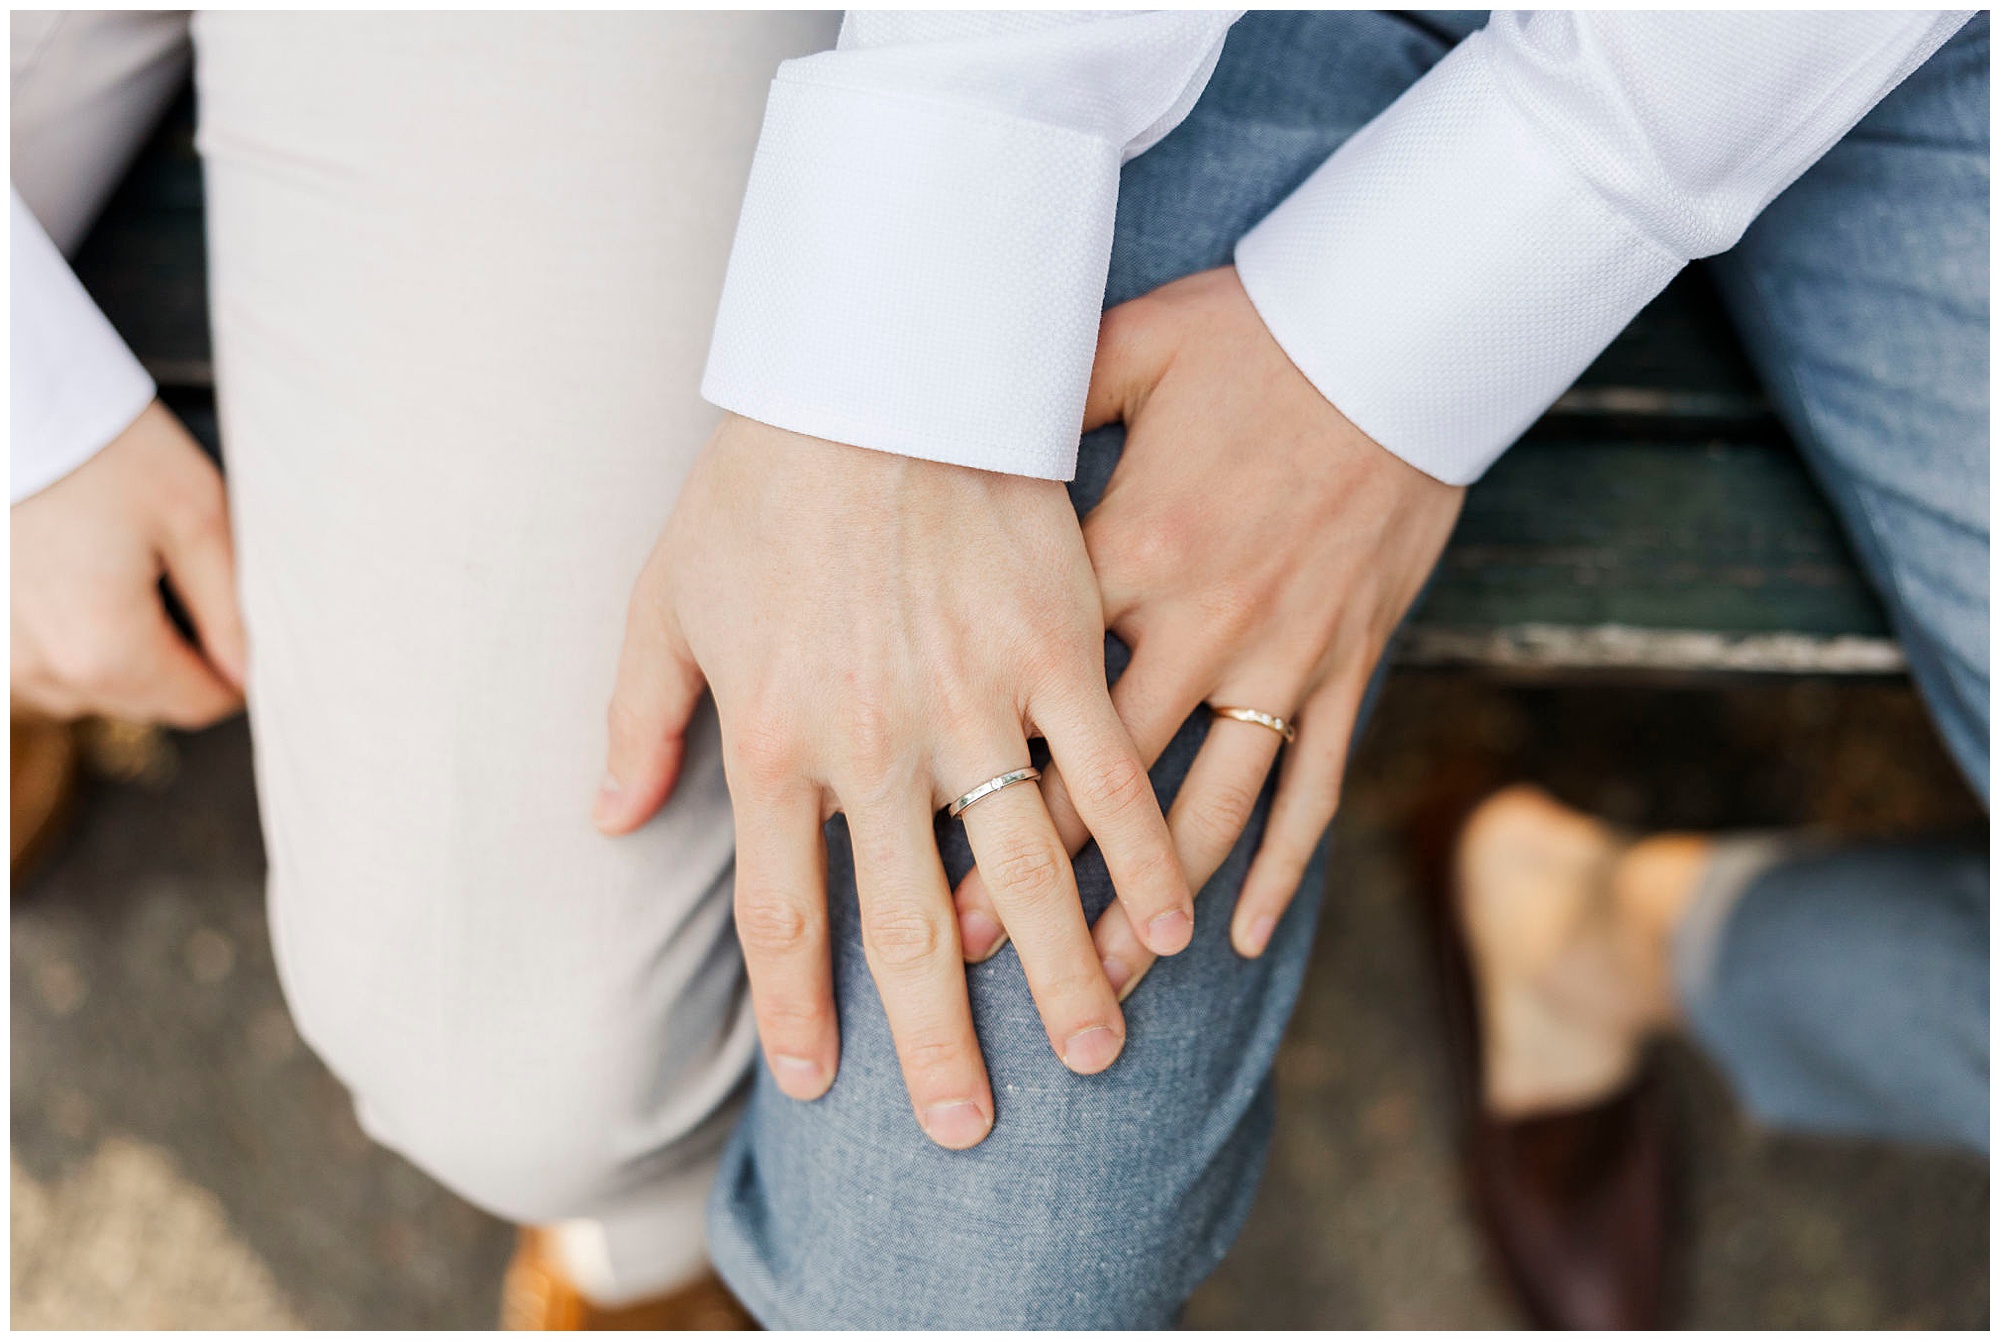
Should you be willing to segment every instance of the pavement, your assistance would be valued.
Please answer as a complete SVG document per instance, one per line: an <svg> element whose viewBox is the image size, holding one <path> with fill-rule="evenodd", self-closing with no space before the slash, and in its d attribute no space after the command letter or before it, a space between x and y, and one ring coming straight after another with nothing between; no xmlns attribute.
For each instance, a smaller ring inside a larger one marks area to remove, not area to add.
<svg viewBox="0 0 2000 1341"><path fill-rule="evenodd" d="M172 741L172 758L147 781L95 783L71 836L14 897L11 960L12 1119L10 1149L12 1325L25 1328L490 1327L511 1232L365 1139L338 1084L296 1036L275 979L262 902L263 864L246 731L240 722ZM1951 833L1984 842L1986 816L1950 768L1907 687L1892 683L1741 684L1725 689L1503 686L1459 676L1406 674L1387 693L1350 779L1313 969L1278 1065L1280 1117L1270 1162L1250 1221L1231 1255L1188 1305L1190 1328L1500 1327L1518 1324L1468 1223L1451 1146L1440 1037L1398 828L1444 756L1475 746L1573 802L1630 825L1706 827L1807 823L1847 836ZM1659 1053L1681 1135L1679 1322L1701 1327L1986 1327L1990 1181L1986 1161L1958 1154L1762 1131L1739 1114L1720 1079L1690 1049L1669 1043Z"/></svg>

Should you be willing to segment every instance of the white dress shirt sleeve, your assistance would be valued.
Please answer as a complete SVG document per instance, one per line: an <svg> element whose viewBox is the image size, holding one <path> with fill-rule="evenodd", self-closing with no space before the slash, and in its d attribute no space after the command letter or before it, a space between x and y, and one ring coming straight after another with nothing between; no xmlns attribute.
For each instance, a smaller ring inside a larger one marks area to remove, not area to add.
<svg viewBox="0 0 2000 1341"><path fill-rule="evenodd" d="M1964 23L1966 13L1537 12L1497 14L1336 153L1237 246L1236 263L1252 302L1291 359L1359 428L1411 464L1448 483L1470 483L1522 433L1689 260L1729 249L1759 212Z"/></svg>
<svg viewBox="0 0 2000 1341"><path fill-rule="evenodd" d="M1140 13L850 12L835 50L784 63L774 80L719 309L702 394L720 407L796 432L916 457L1054 480L1071 477L1108 268L1120 166L1178 125L1205 87L1236 11Z"/></svg>
<svg viewBox="0 0 2000 1341"><path fill-rule="evenodd" d="M18 193L10 190L10 502L20 502L75 469L135 420L155 395L154 383L83 289L61 254Z"/></svg>

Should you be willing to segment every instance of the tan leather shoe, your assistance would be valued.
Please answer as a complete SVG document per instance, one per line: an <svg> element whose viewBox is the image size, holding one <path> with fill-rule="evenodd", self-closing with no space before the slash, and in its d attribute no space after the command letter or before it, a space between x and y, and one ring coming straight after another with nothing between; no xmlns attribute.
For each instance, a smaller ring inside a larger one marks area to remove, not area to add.
<svg viewBox="0 0 2000 1341"><path fill-rule="evenodd" d="M534 1227L520 1230L516 1250L503 1279L500 1327L510 1330L759 1330L759 1326L712 1271L668 1294L617 1308L601 1308L589 1302L568 1279L558 1261L547 1233Z"/></svg>
<svg viewBox="0 0 2000 1341"><path fill-rule="evenodd" d="M72 726L16 709L10 713L11 763L11 877L17 890L22 879L53 846L74 811L79 786L78 747Z"/></svg>

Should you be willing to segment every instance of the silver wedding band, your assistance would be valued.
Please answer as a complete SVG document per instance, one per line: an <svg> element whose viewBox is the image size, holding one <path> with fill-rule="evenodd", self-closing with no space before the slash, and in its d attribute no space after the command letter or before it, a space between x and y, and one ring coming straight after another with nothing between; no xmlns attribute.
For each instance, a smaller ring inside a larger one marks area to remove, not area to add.
<svg viewBox="0 0 2000 1341"><path fill-rule="evenodd" d="M1041 774L1038 768L1031 766L1001 774L979 785L951 802L948 809L950 818L956 818L971 805L1001 790L1019 783L1039 779Z"/></svg>
<svg viewBox="0 0 2000 1341"><path fill-rule="evenodd" d="M1287 719L1251 708L1231 706L1209 705L1213 715L1262 726L1277 733L1288 743L1295 742L1296 732L1294 727Z"/></svg>

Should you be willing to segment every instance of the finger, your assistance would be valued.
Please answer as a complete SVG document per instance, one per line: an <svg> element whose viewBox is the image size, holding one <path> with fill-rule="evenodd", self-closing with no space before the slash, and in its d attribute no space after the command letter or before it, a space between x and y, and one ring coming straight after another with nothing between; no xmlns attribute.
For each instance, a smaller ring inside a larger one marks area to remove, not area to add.
<svg viewBox="0 0 2000 1341"><path fill-rule="evenodd" d="M991 1129L994 1110L990 1086L974 1030L946 880L937 851L928 799L912 795L904 804L875 805L849 813L864 944L868 963L890 1025L917 1120L931 1140L946 1148L963 1149L979 1143Z"/></svg>
<svg viewBox="0 0 2000 1341"><path fill-rule="evenodd" d="M1110 689L1111 702L1147 769L1156 762L1183 722L1202 701L1203 676L1191 655L1181 657L1172 646L1150 644L1135 650L1126 672ZM977 866L960 885L956 898L961 936L968 962L983 962L1007 943L1008 934ZM1039 783L1044 804L1068 855L1074 856L1090 839L1090 830L1076 810L1060 767L1050 766Z"/></svg>
<svg viewBox="0 0 2000 1341"><path fill-rule="evenodd" d="M1172 355L1171 327L1144 319L1148 309L1134 302L1113 308L1102 317L1082 427L1086 432L1113 422L1131 420L1150 388L1157 383Z"/></svg>
<svg viewBox="0 0 2000 1341"><path fill-rule="evenodd" d="M838 1068L839 1038L833 999L820 800L816 788L800 785L784 798L765 802L741 801L734 807L737 844L734 905L736 926L749 978L759 1035L768 1065L780 1089L795 1100L816 1100L831 1084Z"/></svg>
<svg viewBox="0 0 2000 1341"><path fill-rule="evenodd" d="M160 547L168 579L188 613L207 659L240 691L245 683L247 656L246 640L235 583L233 549L225 510L218 508L193 527L168 535Z"/></svg>
<svg viewBox="0 0 2000 1341"><path fill-rule="evenodd" d="M1287 751L1260 848L1243 885L1232 920L1231 939L1240 954L1253 958L1263 953L1279 919L1295 895L1306 868L1338 806L1348 747L1364 684L1339 685L1322 692L1299 713L1297 742Z"/></svg>
<svg viewBox="0 0 2000 1341"><path fill-rule="evenodd" d="M593 806L593 824L607 835L627 834L653 815L672 791L685 750L685 732L703 692L704 680L680 635L670 609L642 578L630 607L614 690L607 713L609 743L606 772Z"/></svg>
<svg viewBox="0 0 2000 1341"><path fill-rule="evenodd" d="M1053 1049L1068 1068L1080 1074L1094 1074L1108 1067L1122 1049L1125 1035L1122 1015L1096 955L1068 856L1034 785L1023 783L989 795L962 813L970 845L1003 924L1010 932Z"/></svg>
<svg viewBox="0 0 2000 1341"><path fill-rule="evenodd" d="M176 630L151 591L144 610L136 618L136 635L127 674L94 696L93 711L140 721L160 722L183 730L201 729L234 714L242 705L242 696Z"/></svg>
<svg viewBox="0 0 2000 1341"><path fill-rule="evenodd" d="M1103 854L1118 899L1127 909L1144 942L1157 954L1176 954L1193 938L1193 902L1144 763L1113 708L1111 699L1101 691L1092 696L1087 690L1076 693L1052 712L1031 705L1064 778L1069 798Z"/></svg>
<svg viewBox="0 0 2000 1341"><path fill-rule="evenodd" d="M1237 844L1252 814L1283 738L1266 727L1217 718L1186 776L1167 818L1182 864L1197 895ZM1121 907L1113 906L1099 920L1092 934L1105 976L1123 1001L1150 968L1155 958L1138 937Z"/></svg>

